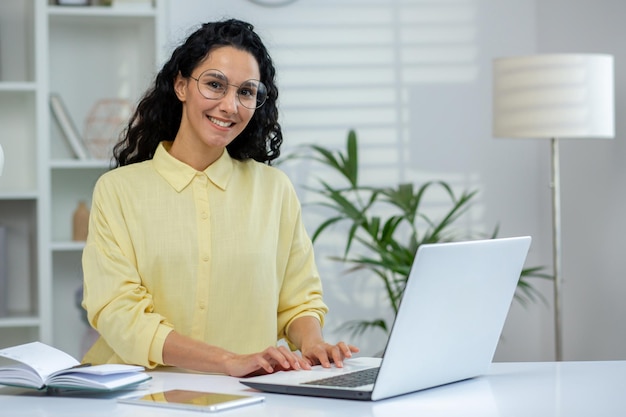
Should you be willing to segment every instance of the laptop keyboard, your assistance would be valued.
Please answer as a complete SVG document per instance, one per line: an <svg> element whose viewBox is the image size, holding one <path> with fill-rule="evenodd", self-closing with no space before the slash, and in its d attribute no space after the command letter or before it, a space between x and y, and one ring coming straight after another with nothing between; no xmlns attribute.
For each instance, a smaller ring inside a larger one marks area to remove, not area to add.
<svg viewBox="0 0 626 417"><path fill-rule="evenodd" d="M376 367L348 373L335 375L336 376L310 381L302 383L308 385L334 386L343 387L357 387L374 383L379 369Z"/></svg>

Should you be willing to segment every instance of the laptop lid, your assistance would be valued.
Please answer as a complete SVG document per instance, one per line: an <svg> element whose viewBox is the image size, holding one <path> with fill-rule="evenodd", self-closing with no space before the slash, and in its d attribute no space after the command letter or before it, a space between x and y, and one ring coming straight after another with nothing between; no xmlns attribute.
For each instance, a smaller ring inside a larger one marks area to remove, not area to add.
<svg viewBox="0 0 626 417"><path fill-rule="evenodd" d="M378 400L466 379L486 373L492 360L530 245L531 237L518 237L421 245L416 255L396 318L394 322L375 383L369 386L350 388L312 385L307 381L359 369L362 365L375 366L380 360L368 358L357 358L346 361L346 369L322 369L318 367L313 371L291 371L240 380L243 384L268 392L272 392L357 399Z"/></svg>

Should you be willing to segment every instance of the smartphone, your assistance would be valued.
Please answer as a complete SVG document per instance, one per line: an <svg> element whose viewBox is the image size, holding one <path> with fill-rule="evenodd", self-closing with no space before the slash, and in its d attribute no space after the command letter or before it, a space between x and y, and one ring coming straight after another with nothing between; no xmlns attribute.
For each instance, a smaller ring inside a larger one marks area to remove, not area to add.
<svg viewBox="0 0 626 417"><path fill-rule="evenodd" d="M260 403L264 401L264 396L254 396L227 394L186 390L169 390L145 395L140 397L130 398L119 398L117 402L128 404L142 405L209 412L217 412L247 405Z"/></svg>

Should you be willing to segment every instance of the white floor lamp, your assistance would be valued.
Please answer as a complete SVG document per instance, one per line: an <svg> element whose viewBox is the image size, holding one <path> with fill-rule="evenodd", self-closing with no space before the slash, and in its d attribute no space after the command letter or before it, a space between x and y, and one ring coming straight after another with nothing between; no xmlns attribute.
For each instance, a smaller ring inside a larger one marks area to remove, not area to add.
<svg viewBox="0 0 626 417"><path fill-rule="evenodd" d="M493 136L504 138L546 138L551 140L552 169L551 173L553 240L555 353L556 361L563 361L562 319L561 315L562 301L561 220L560 195L559 139L572 138L612 138L614 134L614 91L613 56L597 54L539 54L539 55L499 58L494 60L493 71Z"/></svg>

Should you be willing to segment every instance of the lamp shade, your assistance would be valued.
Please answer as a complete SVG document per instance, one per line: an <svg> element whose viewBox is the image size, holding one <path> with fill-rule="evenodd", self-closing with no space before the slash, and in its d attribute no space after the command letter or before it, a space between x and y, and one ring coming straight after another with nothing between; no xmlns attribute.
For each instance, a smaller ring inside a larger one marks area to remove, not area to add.
<svg viewBox="0 0 626 417"><path fill-rule="evenodd" d="M614 88L613 57L609 55L595 54L540 54L536 55L502 58L495 59L493 65L493 133L494 137L519 138L614 138Z"/></svg>

